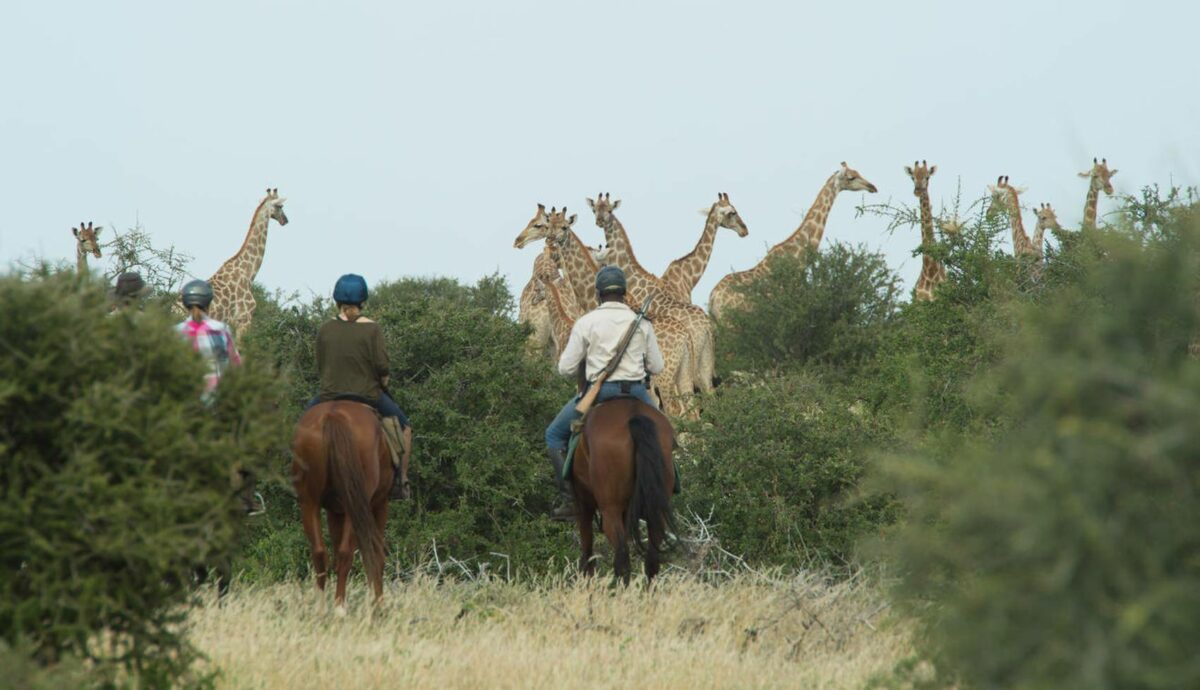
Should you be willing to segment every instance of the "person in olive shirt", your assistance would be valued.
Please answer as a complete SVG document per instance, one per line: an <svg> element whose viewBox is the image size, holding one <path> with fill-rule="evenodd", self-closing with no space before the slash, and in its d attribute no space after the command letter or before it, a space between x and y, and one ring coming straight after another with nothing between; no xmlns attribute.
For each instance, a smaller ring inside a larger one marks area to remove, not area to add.
<svg viewBox="0 0 1200 690"><path fill-rule="evenodd" d="M393 500L407 499L410 495L408 467L412 446L412 430L408 418L387 391L389 364L382 330L379 325L360 314L368 296L367 284L360 275L349 274L341 276L335 285L333 296L338 308L338 316L319 327L316 344L316 357L321 391L307 406L338 399L355 399L373 405L383 417L383 425L397 470L390 496Z"/></svg>

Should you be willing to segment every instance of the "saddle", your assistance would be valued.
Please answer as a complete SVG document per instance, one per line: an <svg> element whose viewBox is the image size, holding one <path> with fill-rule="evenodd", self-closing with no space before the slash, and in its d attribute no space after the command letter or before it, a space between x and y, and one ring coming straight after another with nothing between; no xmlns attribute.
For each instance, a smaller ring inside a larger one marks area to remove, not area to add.
<svg viewBox="0 0 1200 690"><path fill-rule="evenodd" d="M403 436L398 422L395 418L383 416L373 402L366 398L352 394L338 394L329 401L342 401L355 402L369 407L374 413L383 428L385 440L389 448L393 466L399 468L402 454L407 450L404 445Z"/></svg>

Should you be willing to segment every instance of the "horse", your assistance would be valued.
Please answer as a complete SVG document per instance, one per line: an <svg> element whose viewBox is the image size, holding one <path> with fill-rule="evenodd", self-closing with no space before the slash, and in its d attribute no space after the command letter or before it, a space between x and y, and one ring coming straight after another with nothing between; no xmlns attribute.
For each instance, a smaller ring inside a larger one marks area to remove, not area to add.
<svg viewBox="0 0 1200 690"><path fill-rule="evenodd" d="M594 406L583 420L582 435L575 451L571 475L581 547L580 570L587 576L594 575L593 546L593 522L597 509L602 517L602 528L614 552L614 576L628 585L630 580L629 532L643 554L647 581L651 582L660 569L663 543L668 529L674 530L674 515L670 500L674 487L674 467L671 453L674 446L674 431L669 420L657 409L635 398L616 398ZM647 525L647 538L643 543L639 523L643 519Z"/></svg>
<svg viewBox="0 0 1200 690"><path fill-rule="evenodd" d="M388 492L393 480L393 470L382 427L373 408L363 403L338 400L315 405L303 414L297 423L291 446L294 457L292 466L293 484L298 498L304 532L309 542L318 591L324 591L327 572L327 556L322 533L320 510L325 508L336 559L337 581L335 596L336 612L345 613L346 583L356 548L360 549L368 580L378 601L381 597L384 556L384 532L388 509Z"/></svg>

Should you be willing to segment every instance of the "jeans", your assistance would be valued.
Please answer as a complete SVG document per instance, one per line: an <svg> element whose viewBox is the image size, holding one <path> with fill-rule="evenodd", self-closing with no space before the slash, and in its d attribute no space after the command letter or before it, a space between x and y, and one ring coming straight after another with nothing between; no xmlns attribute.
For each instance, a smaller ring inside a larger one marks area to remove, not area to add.
<svg viewBox="0 0 1200 690"><path fill-rule="evenodd" d="M576 412L575 406L579 398L574 396L564 406L545 431L545 440L547 447L551 449L566 450L570 439L571 432L570 427L572 422L581 416ZM609 383L605 382L601 387L596 402L602 402L622 395L620 383ZM651 397L644 384L638 383L629 387L629 395L637 398L656 409L657 405Z"/></svg>
<svg viewBox="0 0 1200 690"><path fill-rule="evenodd" d="M385 391L381 395L379 399L374 403L374 407L385 417L394 417L399 421L401 428L410 428L411 426L409 419L395 401L391 397L389 393ZM306 410L320 403L321 399L317 396L311 399L304 409ZM370 402L364 399L362 402Z"/></svg>

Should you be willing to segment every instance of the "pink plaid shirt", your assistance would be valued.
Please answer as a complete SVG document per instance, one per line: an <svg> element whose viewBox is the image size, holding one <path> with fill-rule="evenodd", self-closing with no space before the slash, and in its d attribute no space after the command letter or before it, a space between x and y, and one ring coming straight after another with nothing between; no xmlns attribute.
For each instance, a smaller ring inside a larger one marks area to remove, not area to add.
<svg viewBox="0 0 1200 690"><path fill-rule="evenodd" d="M209 365L209 372L205 377L205 394L211 394L218 384L221 376L230 365L240 365L241 360L230 331L224 323L206 317L199 323L190 318L176 326L177 333L190 342L194 350L200 353Z"/></svg>

